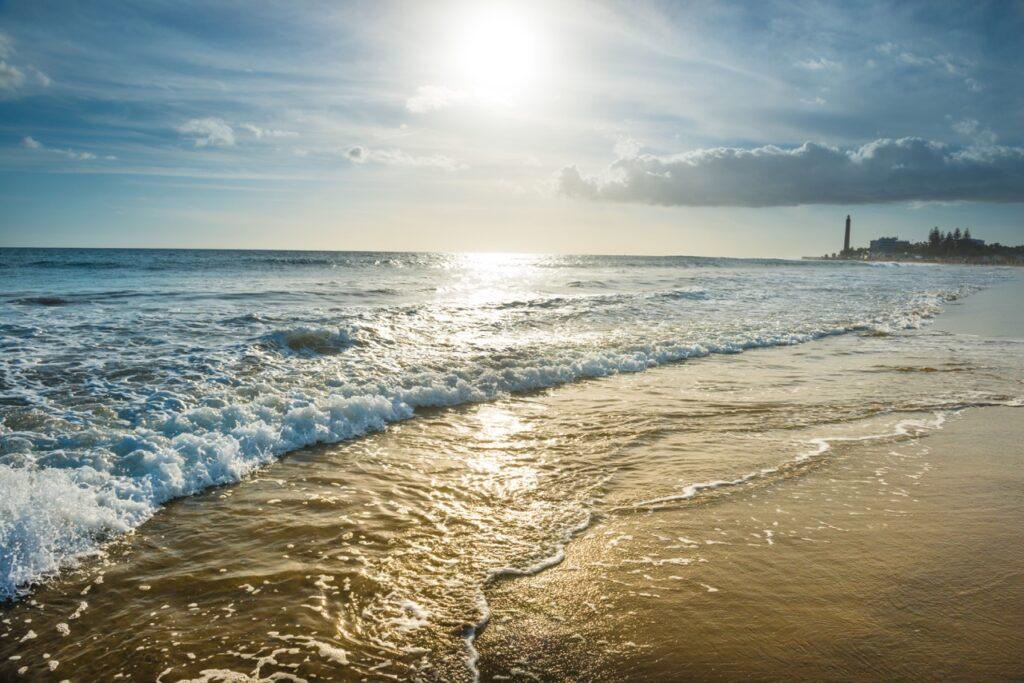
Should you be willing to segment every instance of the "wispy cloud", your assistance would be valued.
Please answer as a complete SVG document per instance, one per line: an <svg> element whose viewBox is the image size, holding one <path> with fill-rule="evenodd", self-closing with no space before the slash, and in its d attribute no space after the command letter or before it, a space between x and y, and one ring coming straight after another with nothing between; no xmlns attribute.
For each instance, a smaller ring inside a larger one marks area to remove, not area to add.
<svg viewBox="0 0 1024 683"><path fill-rule="evenodd" d="M22 146L29 149L60 155L72 160L81 161L95 160L101 158L95 153L70 149L51 147L45 145L31 136L25 136L22 140ZM112 155L102 156L102 160L116 160L116 157Z"/></svg>
<svg viewBox="0 0 1024 683"><path fill-rule="evenodd" d="M978 146L994 146L998 140L998 136L990 129L981 125L978 119L968 118L956 122L951 126L954 131L970 139Z"/></svg>
<svg viewBox="0 0 1024 683"><path fill-rule="evenodd" d="M349 161L358 164L372 163L395 166L416 167L430 167L453 171L467 168L466 164L461 164L444 155L420 156L411 155L399 149L371 149L361 146L355 146L348 149L345 154Z"/></svg>
<svg viewBox="0 0 1024 683"><path fill-rule="evenodd" d="M416 94L406 100L406 108L412 113L424 113L449 107L464 102L467 98L467 93L442 86L427 85L418 87Z"/></svg>
<svg viewBox="0 0 1024 683"><path fill-rule="evenodd" d="M6 91L10 92L18 90L31 81L43 87L48 87L51 83L51 79L44 73L33 66L17 66L13 63L8 61L12 59L15 51L11 39L5 34L0 31L0 91ZM26 70L31 78L26 76Z"/></svg>
<svg viewBox="0 0 1024 683"><path fill-rule="evenodd" d="M235 137L233 128L222 119L213 117L191 119L180 125L177 129L179 133L191 140L196 147L214 146L219 147L231 146L235 144Z"/></svg>
<svg viewBox="0 0 1024 683"><path fill-rule="evenodd" d="M13 90L19 88L25 81L24 73L19 69L3 60L0 60L0 90Z"/></svg>
<svg viewBox="0 0 1024 683"><path fill-rule="evenodd" d="M245 123L239 127L250 133L258 139L269 138L267 139L293 138L298 137L298 133L294 131L268 128L262 128L250 123Z"/></svg>
<svg viewBox="0 0 1024 683"><path fill-rule="evenodd" d="M947 53L932 55L923 54L909 50L901 49L899 45L892 43L886 43L875 47L878 52L889 57L894 57L895 62L902 65L917 68L932 69L949 77L960 77L969 91L974 92L981 92L985 86L970 74L976 65L970 60Z"/></svg>
<svg viewBox="0 0 1024 683"><path fill-rule="evenodd" d="M36 82L43 87L49 87L52 83L51 78L45 73L33 66L29 66L28 70L32 75Z"/></svg>
<svg viewBox="0 0 1024 683"><path fill-rule="evenodd" d="M809 59L797 62L797 65L805 69L816 71L836 70L841 68L842 65L838 62L822 57L814 59Z"/></svg>
<svg viewBox="0 0 1024 683"><path fill-rule="evenodd" d="M574 166L562 168L557 180L564 195L593 199L666 205L705 206L779 206L809 204L856 204L907 201L944 201L965 200L1014 202L1024 197L1024 148L985 146L956 150L940 143L917 138L879 139L857 148L845 149L809 142L795 148L776 147L700 149L668 157L647 155L616 160L605 177L586 177Z"/></svg>

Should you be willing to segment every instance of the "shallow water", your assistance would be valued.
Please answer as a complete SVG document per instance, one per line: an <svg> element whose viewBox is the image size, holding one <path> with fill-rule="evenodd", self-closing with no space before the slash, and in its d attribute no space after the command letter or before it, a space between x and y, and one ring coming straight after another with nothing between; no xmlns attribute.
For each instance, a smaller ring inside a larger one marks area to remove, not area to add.
<svg viewBox="0 0 1024 683"><path fill-rule="evenodd" d="M569 547L566 560L551 572L491 585L486 593L494 616L478 642L482 679L619 681L738 680L1019 680L1024 667L1024 501L1019 494L1024 481L1019 408L984 407L950 414L942 430L918 428L936 422L931 415L905 421L909 429L900 436L834 442L830 455L796 476L730 489L650 513L606 516Z"/></svg>
<svg viewBox="0 0 1024 683"><path fill-rule="evenodd" d="M997 269L680 259L254 253L4 251L3 460L0 466L0 546L8 593L101 546L108 551L38 588L6 611L0 647L0 672L82 680L123 676L140 679L269 677L473 679L476 636L487 619L486 588L505 577L536 572L560 561L566 541L599 520L672 506L734 487L767 485L810 469L838 440L936 427L942 415L966 406L1016 405L1022 397L1019 342L1011 338L983 341L926 325L945 303L1012 277ZM179 500L151 517L169 499L206 489L201 495ZM251 475L241 485L208 489ZM148 519L138 534L116 540Z"/></svg>

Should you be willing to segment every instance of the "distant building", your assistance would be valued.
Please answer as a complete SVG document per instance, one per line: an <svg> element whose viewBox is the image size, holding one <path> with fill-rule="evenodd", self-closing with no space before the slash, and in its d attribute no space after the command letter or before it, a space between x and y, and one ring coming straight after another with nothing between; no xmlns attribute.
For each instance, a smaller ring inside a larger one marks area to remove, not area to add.
<svg viewBox="0 0 1024 683"><path fill-rule="evenodd" d="M845 227L845 235L843 253L848 253L850 250L851 226L851 218L849 214L846 218Z"/></svg>
<svg viewBox="0 0 1024 683"><path fill-rule="evenodd" d="M985 245L985 240L981 239L971 238L962 239L962 242L968 245L980 247Z"/></svg>
<svg viewBox="0 0 1024 683"><path fill-rule="evenodd" d="M870 241L870 245L869 250L871 254L891 254L904 252L909 250L911 245L909 241L901 240L897 237L881 237Z"/></svg>

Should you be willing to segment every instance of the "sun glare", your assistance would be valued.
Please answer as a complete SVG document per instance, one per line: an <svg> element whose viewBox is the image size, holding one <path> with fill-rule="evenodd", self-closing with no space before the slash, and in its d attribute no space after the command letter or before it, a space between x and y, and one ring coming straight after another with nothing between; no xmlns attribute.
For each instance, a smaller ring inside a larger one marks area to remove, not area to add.
<svg viewBox="0 0 1024 683"><path fill-rule="evenodd" d="M492 5L474 8L458 22L453 38L451 56L453 75L458 87L484 102L508 104L521 101L535 85L542 72L543 48L539 27L526 11L513 6Z"/></svg>

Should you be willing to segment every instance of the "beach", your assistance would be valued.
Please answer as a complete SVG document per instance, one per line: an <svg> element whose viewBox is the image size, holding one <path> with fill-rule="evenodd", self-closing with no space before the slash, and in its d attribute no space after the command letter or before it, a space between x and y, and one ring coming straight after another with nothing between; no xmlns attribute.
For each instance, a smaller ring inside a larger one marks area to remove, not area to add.
<svg viewBox="0 0 1024 683"><path fill-rule="evenodd" d="M1024 453L1018 408L989 407L959 411L936 431L917 431L921 425L911 423L893 433L836 444L835 452L801 473L763 486L749 486L677 505L639 505L635 514L609 518L570 546L564 563L542 574L499 583L487 595L495 617L479 644L484 679L599 680L909 680L1017 680L1024 671L1024 531ZM956 307L935 323L937 330L978 339L1024 339L1024 329L1017 311L1019 289L1005 287Z"/></svg>
<svg viewBox="0 0 1024 683"><path fill-rule="evenodd" d="M1021 640L1024 629L1022 558L1024 554L1021 431L1015 409L993 408L967 412L927 438L859 444L809 473L761 489L725 494L700 504L608 521L570 546L565 562L548 572L496 585L488 594L494 619L478 643L484 679L539 677L543 680L1017 680L1024 669Z"/></svg>
<svg viewBox="0 0 1024 683"><path fill-rule="evenodd" d="M685 266L643 263L636 291L616 300L595 274L559 273L560 282L586 282L543 298L502 293L466 308L440 308L475 344L501 331L508 346L571 325L590 354L608 326L618 354L637 341L616 337L642 327L647 342L687 330L711 343L711 324L738 319L737 300L750 321L762 305L766 318L726 348L631 368L604 348L620 367L471 399L417 407L413 415L269 458L237 478L168 500L127 533L111 533L6 604L0 617L0 676L19 680L568 680L1014 678L1021 677L1024 529L1019 414L1022 395L1022 331L1016 309L1023 283L1013 271L883 269L868 265L704 264ZM310 333L287 338L301 353L270 347L261 363L297 393L308 367L355 361L371 346L362 311L364 345L332 350L334 339ZM849 296L871 324L828 318L835 305L823 301L816 336L801 322L824 291L834 295L838 277L859 282ZM173 423L195 427L174 444L192 444L213 425L215 402ZM621 282L635 265L600 263L600 280ZM774 279L800 285L782 292L760 284ZM348 404L334 408L347 420L365 419ZM250 332L264 348L282 337ZM533 310L516 329L508 316ZM296 415L289 413L289 438L297 439ZM457 335L444 341L462 352Z"/></svg>

